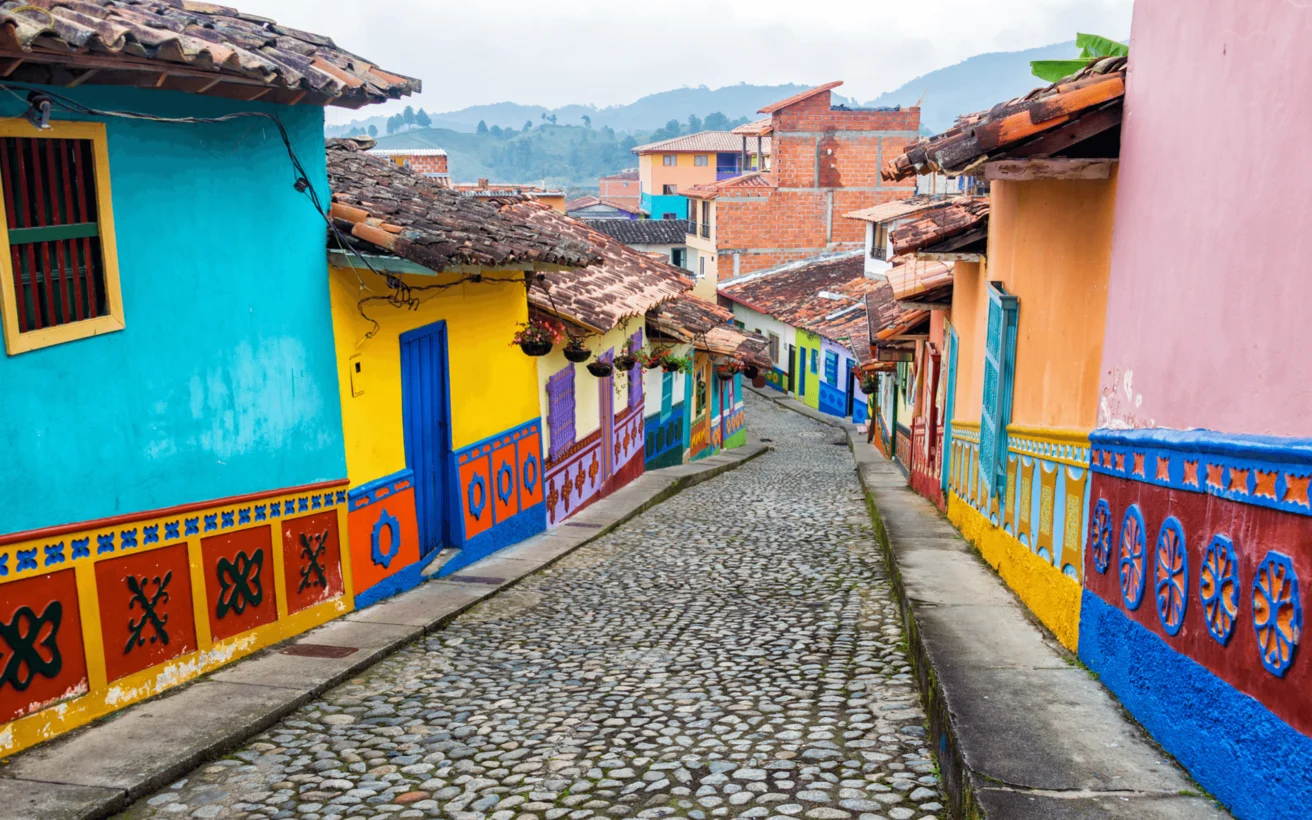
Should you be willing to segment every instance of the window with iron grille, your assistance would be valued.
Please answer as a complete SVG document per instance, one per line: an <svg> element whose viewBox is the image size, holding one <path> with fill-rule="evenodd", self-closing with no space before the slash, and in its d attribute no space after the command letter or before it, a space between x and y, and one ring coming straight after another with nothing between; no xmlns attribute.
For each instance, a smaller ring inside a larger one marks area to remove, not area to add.
<svg viewBox="0 0 1312 820"><path fill-rule="evenodd" d="M0 204L5 232L0 247L0 304L7 350L12 355L41 347L121 329L123 324L113 239L112 217L107 172L108 164L103 125L86 123L54 123L49 131L38 132L24 121L0 125Z"/></svg>
<svg viewBox="0 0 1312 820"><path fill-rule="evenodd" d="M549 459L554 461L575 443L575 365L571 363L548 379L547 384L548 401Z"/></svg>

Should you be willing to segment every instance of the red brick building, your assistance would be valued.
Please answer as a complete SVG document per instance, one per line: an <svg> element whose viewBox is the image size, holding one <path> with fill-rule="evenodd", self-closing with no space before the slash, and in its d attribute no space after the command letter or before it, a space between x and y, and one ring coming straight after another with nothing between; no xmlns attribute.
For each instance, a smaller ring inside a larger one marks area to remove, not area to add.
<svg viewBox="0 0 1312 820"><path fill-rule="evenodd" d="M914 180L895 184L882 182L880 165L916 140L920 125L918 108L862 109L832 105L831 91L842 83L833 81L761 109L770 122L754 124L773 141L773 155L770 172L760 175L765 184L714 191L716 268L719 281L826 253L864 248L864 225L841 218L843 214L915 194Z"/></svg>
<svg viewBox="0 0 1312 820"><path fill-rule="evenodd" d="M446 151L437 147L427 149L374 149L369 152L373 155L384 157L399 166L406 167L419 174L445 182L449 179L448 172L448 159Z"/></svg>
<svg viewBox="0 0 1312 820"><path fill-rule="evenodd" d="M641 199L639 173L637 168L623 170L611 175L599 178L600 199L618 204L635 210L639 209Z"/></svg>

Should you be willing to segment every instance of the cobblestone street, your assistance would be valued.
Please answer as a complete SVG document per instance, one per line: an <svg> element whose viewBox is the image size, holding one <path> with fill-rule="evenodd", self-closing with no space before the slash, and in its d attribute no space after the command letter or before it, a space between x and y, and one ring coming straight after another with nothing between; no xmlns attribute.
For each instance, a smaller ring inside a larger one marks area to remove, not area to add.
<svg viewBox="0 0 1312 820"><path fill-rule="evenodd" d="M942 817L942 799L897 613L848 450L839 432L749 394L749 430L774 442L775 451L672 498L309 704L226 759L209 764L130 809L127 817L420 818L531 820L638 817L911 820Z"/></svg>

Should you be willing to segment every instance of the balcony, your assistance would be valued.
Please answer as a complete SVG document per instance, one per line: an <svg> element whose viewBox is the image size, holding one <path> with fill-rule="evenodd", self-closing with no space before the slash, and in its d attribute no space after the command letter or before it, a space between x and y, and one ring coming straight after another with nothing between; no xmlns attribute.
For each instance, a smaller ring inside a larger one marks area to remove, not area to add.
<svg viewBox="0 0 1312 820"><path fill-rule="evenodd" d="M887 247L883 245L877 247L873 247L870 253L870 257L875 260L888 261Z"/></svg>
<svg viewBox="0 0 1312 820"><path fill-rule="evenodd" d="M708 223L701 224L701 237L708 239L710 238L710 227Z"/></svg>
<svg viewBox="0 0 1312 820"><path fill-rule="evenodd" d="M736 167L724 167L726 168L717 167L716 172L716 181L723 181L729 179L735 178L742 175L743 171Z"/></svg>

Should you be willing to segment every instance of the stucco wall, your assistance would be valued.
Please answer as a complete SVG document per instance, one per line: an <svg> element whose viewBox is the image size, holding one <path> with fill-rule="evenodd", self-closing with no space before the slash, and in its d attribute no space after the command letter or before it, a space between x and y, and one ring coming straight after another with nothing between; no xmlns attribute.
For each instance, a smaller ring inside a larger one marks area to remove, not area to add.
<svg viewBox="0 0 1312 820"><path fill-rule="evenodd" d="M599 380L587 370L587 362L575 364L575 441L580 441L601 427ZM538 370L538 384L537 393L543 425L543 453L550 453L549 404L546 387L548 379L569 364L562 353L563 345L558 345L547 356L536 359ZM640 320L631 320L627 329L623 324L602 336L587 336L583 342L597 358L610 351L617 355L621 352L627 339L639 329L646 329ZM613 374L614 409L617 414L627 405L628 381L632 372L617 370Z"/></svg>
<svg viewBox="0 0 1312 820"><path fill-rule="evenodd" d="M954 266L954 282L952 308L949 318L957 334L959 346L955 387L954 420L979 422L982 398L984 346L987 318L987 281L990 274L986 261L979 263L957 262Z"/></svg>
<svg viewBox="0 0 1312 820"><path fill-rule="evenodd" d="M119 266L126 330L0 359L0 449L5 455L0 494L23 502L0 505L0 534L339 478L346 475L325 272L324 220L296 190L287 154L274 128L248 120L214 125L181 125L112 119L106 123ZM208 116L253 110L278 113L322 201L328 201L321 108L226 101L171 92L82 87L57 91L90 105L174 116ZM0 104L0 116L19 116L24 104L7 95Z"/></svg>
<svg viewBox="0 0 1312 820"><path fill-rule="evenodd" d="M1204 0L1184 15L1165 2L1136 4L1113 253L1099 425L1158 426L1289 436L1312 436L1312 386L1306 357L1295 351L1312 299L1312 278L1303 273L1312 251L1305 194L1289 162L1306 153L1306 134L1312 123L1312 63L1304 53L1312 25L1312 9L1302 4Z"/></svg>
<svg viewBox="0 0 1312 820"><path fill-rule="evenodd" d="M1102 308L1106 298L1112 238L1112 222L1116 193L1116 170L1110 180L995 182L992 188L988 256L989 280L1003 282L1008 292L1020 298L1012 424L1087 429L1094 427L1105 314ZM977 329L986 334L988 296L981 287Z"/></svg>

